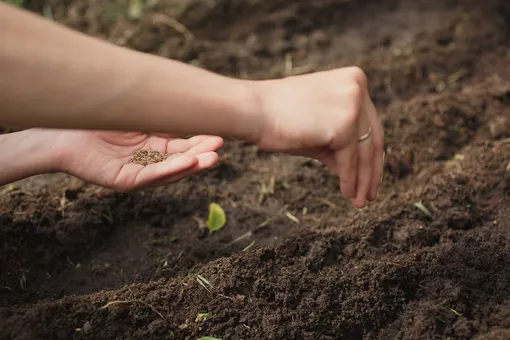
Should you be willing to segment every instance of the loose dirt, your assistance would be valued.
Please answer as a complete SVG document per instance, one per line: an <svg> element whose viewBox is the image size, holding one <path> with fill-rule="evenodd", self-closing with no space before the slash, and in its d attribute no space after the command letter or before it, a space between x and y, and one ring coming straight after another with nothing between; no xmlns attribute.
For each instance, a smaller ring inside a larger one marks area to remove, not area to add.
<svg viewBox="0 0 510 340"><path fill-rule="evenodd" d="M48 1L56 21L127 47L180 60L235 78L267 79L350 65L362 66L369 78L370 90L385 126L387 163L380 198L359 212L340 196L337 178L322 166L306 159L269 153L237 141L227 141L220 153L220 166L169 186L128 194L115 193L60 174L37 176L4 188L0 196L0 339L196 339L202 336L239 339L510 339L510 3L505 0L428 0L202 1L182 2L166 0L147 10L139 21L126 19L112 1ZM219 202L227 214L227 225L211 235L204 226L210 202ZM31 3L38 12L44 7L38 3ZM141 163L154 158L145 154Z"/></svg>

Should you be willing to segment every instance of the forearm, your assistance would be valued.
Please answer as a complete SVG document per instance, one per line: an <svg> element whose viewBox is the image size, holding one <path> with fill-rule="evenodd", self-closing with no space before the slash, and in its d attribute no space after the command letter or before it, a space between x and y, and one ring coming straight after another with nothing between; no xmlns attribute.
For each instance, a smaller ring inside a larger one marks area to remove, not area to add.
<svg viewBox="0 0 510 340"><path fill-rule="evenodd" d="M260 125L256 110L256 98L248 82L225 77L185 64L119 47L74 31L41 18L0 3L0 22L2 42L0 46L0 123L18 127L84 128L99 129L130 130L153 132L166 132L178 134L211 134L236 137L249 140L254 139Z"/></svg>
<svg viewBox="0 0 510 340"><path fill-rule="evenodd" d="M0 173L0 186L2 186L25 178L39 174L59 171L56 167L58 163L54 158L57 154L52 149L51 134L43 130L30 129L24 131L0 135L0 162L2 166Z"/></svg>

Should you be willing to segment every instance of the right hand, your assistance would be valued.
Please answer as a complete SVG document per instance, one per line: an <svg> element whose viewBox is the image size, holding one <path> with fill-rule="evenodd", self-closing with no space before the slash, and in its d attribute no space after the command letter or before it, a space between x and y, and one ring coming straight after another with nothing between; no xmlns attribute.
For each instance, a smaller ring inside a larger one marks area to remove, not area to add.
<svg viewBox="0 0 510 340"><path fill-rule="evenodd" d="M258 91L263 118L256 144L265 150L284 152L289 154L309 157L319 160L339 176L341 192L358 208L365 207L367 200L375 200L383 174L384 142L383 127L373 104L369 96L366 76L358 67L349 67L334 70L255 83ZM362 141L358 139L367 133L371 128L371 135Z"/></svg>

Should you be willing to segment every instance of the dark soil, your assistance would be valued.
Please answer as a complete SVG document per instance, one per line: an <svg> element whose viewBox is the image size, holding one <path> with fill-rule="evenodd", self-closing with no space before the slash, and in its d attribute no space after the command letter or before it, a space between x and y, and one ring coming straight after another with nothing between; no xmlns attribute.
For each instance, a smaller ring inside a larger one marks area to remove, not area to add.
<svg viewBox="0 0 510 340"><path fill-rule="evenodd" d="M69 26L131 48L189 62L225 75L256 79L272 78L348 65L362 66L369 77L371 92L385 125L387 164L380 198L359 212L340 196L337 178L320 165L305 159L269 153L237 141L228 141L220 152L220 166L170 186L129 194L118 194L60 174L34 177L4 188L0 197L0 339L195 339L205 335L228 339L510 339L510 3L505 0L420 0L186 1L161 1L138 20L129 20L100 1L49 1L55 19ZM220 203L227 214L227 226L211 235L204 226L210 202ZM193 35L176 31L165 16L178 19ZM44 7L38 2L29 3L38 11ZM416 206L419 201L428 209L424 212Z"/></svg>

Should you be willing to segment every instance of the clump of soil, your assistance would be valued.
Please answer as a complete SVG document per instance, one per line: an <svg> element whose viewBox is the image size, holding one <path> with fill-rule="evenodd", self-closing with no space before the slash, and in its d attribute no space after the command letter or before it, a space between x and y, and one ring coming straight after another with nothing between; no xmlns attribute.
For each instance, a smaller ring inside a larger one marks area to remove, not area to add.
<svg viewBox="0 0 510 340"><path fill-rule="evenodd" d="M177 7L174 1L161 1L139 20L105 20L101 1L55 1L50 1L56 21L134 49L178 59L224 74L244 78L271 78L354 64L362 67L368 74L372 94L385 127L387 164L379 199L360 212L339 195L338 178L319 164L294 157L264 152L238 141L227 141L220 153L220 166L167 186L130 194L119 194L59 175L24 180L0 195L0 339L195 339L201 336L237 339L507 339L510 334L510 149L508 123L510 119L510 3L505 0L474 1L406 0L216 1L212 8L208 1L194 0ZM220 231L209 235L201 230L210 202L219 202L227 214L227 225ZM143 150L134 155L132 162L145 165L165 160L169 155ZM160 14L172 16L194 33L192 41L164 23ZM431 214L416 209L420 201Z"/></svg>
<svg viewBox="0 0 510 340"><path fill-rule="evenodd" d="M162 153L157 151L151 150L138 150L133 156L130 161L130 163L139 164L146 166L150 164L158 163L163 161L167 159L170 155Z"/></svg>

